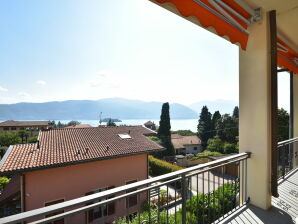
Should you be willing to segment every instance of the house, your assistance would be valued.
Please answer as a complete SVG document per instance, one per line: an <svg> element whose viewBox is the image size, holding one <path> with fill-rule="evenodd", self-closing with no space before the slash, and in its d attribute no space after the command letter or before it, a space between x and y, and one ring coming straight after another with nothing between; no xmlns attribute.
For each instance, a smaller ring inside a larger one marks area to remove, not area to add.
<svg viewBox="0 0 298 224"><path fill-rule="evenodd" d="M20 197L20 211L27 211L99 192L138 181L143 180L148 178L148 153L163 150L161 146L147 138L146 135L150 135L152 131L140 126L122 126L124 127L64 128L41 131L39 135L39 142L31 144L14 145L10 146L0 164L0 175L14 175L13 180L18 186L17 190L11 193L11 198ZM138 196L132 196L127 199L92 209L85 213L81 213L71 217L61 220L56 223L110 223L118 217L121 217L128 213L133 214L138 212L146 199L146 193ZM0 208L7 208L7 202L10 195L5 195L3 190L3 194L0 197ZM3 198L6 203L1 203Z"/></svg>
<svg viewBox="0 0 298 224"><path fill-rule="evenodd" d="M50 128L53 124L51 121L22 121L6 120L8 121L1 122L0 125L0 134L4 133L5 132L17 132L22 130L26 130L29 131L30 135L30 137L37 135L40 130L45 130Z"/></svg>
<svg viewBox="0 0 298 224"><path fill-rule="evenodd" d="M178 134L172 134L171 137L172 145L173 143L175 150L176 148L176 154L196 154L201 152L202 151L201 140L196 136L182 136Z"/></svg>
<svg viewBox="0 0 298 224"><path fill-rule="evenodd" d="M157 128L156 124L153 122L149 120L149 122L148 120L145 124L144 122L144 126L152 130L156 130Z"/></svg>

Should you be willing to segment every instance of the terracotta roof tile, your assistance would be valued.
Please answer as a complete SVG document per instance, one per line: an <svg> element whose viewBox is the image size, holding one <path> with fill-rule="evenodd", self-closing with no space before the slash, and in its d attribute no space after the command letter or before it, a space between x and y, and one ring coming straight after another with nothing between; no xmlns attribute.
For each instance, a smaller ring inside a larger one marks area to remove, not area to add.
<svg viewBox="0 0 298 224"><path fill-rule="evenodd" d="M171 140L173 144L176 149L185 148L186 145L192 145L201 144L201 140L196 136L182 136L178 134L172 134L171 136Z"/></svg>
<svg viewBox="0 0 298 224"><path fill-rule="evenodd" d="M0 163L0 172L9 172L24 171L34 169L39 169L49 167L61 166L65 165L109 158L153 151L162 150L163 147L152 141L145 136L155 133L148 129L140 126L123 126L123 127L69 128L54 129L40 132L39 139L39 150L37 147L37 143L31 144L24 144L11 146ZM131 139L121 139L118 134L129 134Z"/></svg>

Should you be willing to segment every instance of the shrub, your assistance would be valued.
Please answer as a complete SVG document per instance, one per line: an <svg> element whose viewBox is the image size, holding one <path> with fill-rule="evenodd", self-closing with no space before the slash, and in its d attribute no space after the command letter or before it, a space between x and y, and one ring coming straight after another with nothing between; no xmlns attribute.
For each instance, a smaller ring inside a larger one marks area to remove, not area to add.
<svg viewBox="0 0 298 224"><path fill-rule="evenodd" d="M196 136L197 134L196 133L191 131L192 130L180 130L176 131L171 131L172 134L178 134L182 136Z"/></svg>
<svg viewBox="0 0 298 224"><path fill-rule="evenodd" d="M2 177L0 177L0 191L2 191L6 185L10 182L10 178L8 178L4 176Z"/></svg>
<svg viewBox="0 0 298 224"><path fill-rule="evenodd" d="M3 158L3 157L5 153L8 148L7 146L0 146L0 159Z"/></svg>
<svg viewBox="0 0 298 224"><path fill-rule="evenodd" d="M34 136L30 138L29 137L28 143L36 143L38 138L38 136Z"/></svg>
<svg viewBox="0 0 298 224"><path fill-rule="evenodd" d="M224 145L224 151L226 154L237 153L236 144L231 143L227 143L227 141Z"/></svg>
<svg viewBox="0 0 298 224"><path fill-rule="evenodd" d="M149 156L149 169L150 175L155 176L157 176L165 174L176 171L183 169L183 168L172 164L162 160L156 158L152 156Z"/></svg>
<svg viewBox="0 0 298 224"><path fill-rule="evenodd" d="M216 152L204 152L206 153L201 153L196 155L196 156L191 157L189 160L192 161L204 158L208 158L210 156L218 156L222 155L222 153Z"/></svg>
<svg viewBox="0 0 298 224"><path fill-rule="evenodd" d="M223 142L220 138L216 137L212 139L207 140L209 141L208 142L207 150L213 152L217 152L224 153L224 149L223 148L224 144Z"/></svg>
<svg viewBox="0 0 298 224"><path fill-rule="evenodd" d="M22 140L17 133L13 132L6 132L0 135L0 146L8 146L16 144L20 144L22 141Z"/></svg>

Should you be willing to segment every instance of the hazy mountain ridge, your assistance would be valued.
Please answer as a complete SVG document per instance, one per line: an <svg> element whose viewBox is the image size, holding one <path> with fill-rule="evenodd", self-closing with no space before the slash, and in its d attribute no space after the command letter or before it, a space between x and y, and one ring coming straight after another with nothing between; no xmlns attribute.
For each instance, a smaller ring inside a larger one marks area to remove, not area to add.
<svg viewBox="0 0 298 224"><path fill-rule="evenodd" d="M89 100L73 100L57 102L57 101L41 103L28 103L6 104L0 104L0 120L6 120L10 119L17 120L67 120L71 119L74 120L89 119L94 120L99 119L100 112L102 112L102 117L111 117L121 119L157 119L160 117L162 102L147 102L139 100L133 100L118 98L109 98L95 101ZM186 106L174 103L175 104L170 104L170 114L172 119L193 119L198 118L198 113Z"/></svg>
<svg viewBox="0 0 298 224"><path fill-rule="evenodd" d="M218 110L222 114L229 113L227 114L232 114L234 107L240 105L235 101L230 100L226 100L218 99L220 100L208 101L200 101L189 105L189 107L198 113L201 113L201 110L203 106L207 106L210 112L213 113Z"/></svg>

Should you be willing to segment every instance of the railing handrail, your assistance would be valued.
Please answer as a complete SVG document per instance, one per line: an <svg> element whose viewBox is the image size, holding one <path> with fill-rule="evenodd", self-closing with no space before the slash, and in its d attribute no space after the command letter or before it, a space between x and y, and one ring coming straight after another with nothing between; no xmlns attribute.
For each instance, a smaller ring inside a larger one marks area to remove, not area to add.
<svg viewBox="0 0 298 224"><path fill-rule="evenodd" d="M177 171L166 174L152 178L136 182L131 184L125 185L108 190L90 195L70 200L57 204L49 206L36 209L18 214L6 217L0 219L0 223L4 224L13 223L24 221L35 217L42 216L52 213L70 208L76 206L89 203L95 200L108 197L112 195L115 195L121 192L127 191L131 189L136 189L142 187L140 186L149 185L158 182L163 181L183 175L192 172L206 169L211 166L220 165L225 166L226 163L237 162L250 157L251 152L244 152L213 161L206 163L197 165L192 167Z"/></svg>
<svg viewBox="0 0 298 224"><path fill-rule="evenodd" d="M293 143L298 141L298 137L294 137L296 138L292 138L284 141L278 142L278 148L286 145L289 144Z"/></svg>

